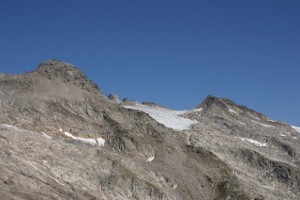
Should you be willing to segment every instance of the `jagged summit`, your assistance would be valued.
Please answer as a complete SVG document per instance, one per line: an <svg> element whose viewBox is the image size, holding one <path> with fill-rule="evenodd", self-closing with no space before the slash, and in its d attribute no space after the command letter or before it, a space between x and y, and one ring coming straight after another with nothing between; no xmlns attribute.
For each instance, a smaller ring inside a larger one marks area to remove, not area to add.
<svg viewBox="0 0 300 200"><path fill-rule="evenodd" d="M121 102L119 98L116 94L111 93L111 94L108 95L108 98L113 101L119 103L117 102Z"/></svg>
<svg viewBox="0 0 300 200"><path fill-rule="evenodd" d="M226 108L226 106L222 101L220 98L210 95L208 95L201 104L196 107L197 108L202 108L207 109L212 106L215 105L220 106L218 107Z"/></svg>
<svg viewBox="0 0 300 200"><path fill-rule="evenodd" d="M46 60L42 62L38 65L38 69L45 68L72 68L74 70L79 70L78 68L71 64L57 59L50 59Z"/></svg>
<svg viewBox="0 0 300 200"><path fill-rule="evenodd" d="M237 107L244 107L245 109L249 109L243 106L238 105L234 102L231 100L227 98L220 98L212 95L208 95L196 108L202 108L206 109L214 105L216 105L224 109L228 108L228 106Z"/></svg>
<svg viewBox="0 0 300 200"><path fill-rule="evenodd" d="M73 65L65 62L53 59L52 59L45 61L38 65L38 67L33 73L41 75L51 80L56 79L60 79L62 82L67 83L71 83L82 88L86 89L91 92L99 92L100 90L96 84L90 80L88 78L80 69Z"/></svg>
<svg viewBox="0 0 300 200"><path fill-rule="evenodd" d="M76 77L84 79L87 79L87 76L78 68L71 64L61 61L53 59L49 59L51 60L47 60L39 64L38 67L35 71L36 72L37 72L52 79L56 77L63 77L67 78Z"/></svg>
<svg viewBox="0 0 300 200"><path fill-rule="evenodd" d="M249 115L256 116L254 117L260 118L267 119L267 116L259 112L257 112L245 106L236 104L236 103L231 100L227 98L220 98L215 96L209 95L203 100L203 102L195 108L199 108L203 109L204 112L213 112L221 114L219 113L222 112L229 112L233 113L238 111L239 113L243 113ZM233 110L235 109L236 111Z"/></svg>

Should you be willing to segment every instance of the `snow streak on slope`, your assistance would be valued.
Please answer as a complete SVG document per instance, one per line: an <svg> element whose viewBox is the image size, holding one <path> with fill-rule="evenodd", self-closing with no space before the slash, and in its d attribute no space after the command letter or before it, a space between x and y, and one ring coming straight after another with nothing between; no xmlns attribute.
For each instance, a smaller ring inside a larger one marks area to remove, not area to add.
<svg viewBox="0 0 300 200"><path fill-rule="evenodd" d="M229 108L229 110L231 113L238 114L235 110Z"/></svg>
<svg viewBox="0 0 300 200"><path fill-rule="evenodd" d="M299 133L300 133L300 127L292 126L291 127Z"/></svg>
<svg viewBox="0 0 300 200"><path fill-rule="evenodd" d="M65 135L73 139L74 140L75 140L85 143L96 146L104 146L105 142L106 141L102 138L93 139L87 138L76 137L72 135L72 134L68 132L64 132Z"/></svg>
<svg viewBox="0 0 300 200"><path fill-rule="evenodd" d="M271 128L275 126L271 125L270 125L262 123L256 122L258 121L251 120L252 122L258 124L267 128Z"/></svg>
<svg viewBox="0 0 300 200"><path fill-rule="evenodd" d="M3 127L15 129L17 131L21 132L25 132L25 130L12 125L6 124L2 124Z"/></svg>
<svg viewBox="0 0 300 200"><path fill-rule="evenodd" d="M239 138L240 140L245 141L246 141L255 145L256 146L264 147L268 146L267 143L262 143L258 141L252 139L246 138Z"/></svg>
<svg viewBox="0 0 300 200"><path fill-rule="evenodd" d="M124 108L138 110L142 111L149 114L150 116L158 122L166 126L167 127L177 130L183 130L188 129L194 124L198 123L198 121L185 118L178 116L183 114L188 111L180 111L172 110L156 106L154 107L150 107L145 105L139 104L135 104L137 105L129 106L124 106Z"/></svg>

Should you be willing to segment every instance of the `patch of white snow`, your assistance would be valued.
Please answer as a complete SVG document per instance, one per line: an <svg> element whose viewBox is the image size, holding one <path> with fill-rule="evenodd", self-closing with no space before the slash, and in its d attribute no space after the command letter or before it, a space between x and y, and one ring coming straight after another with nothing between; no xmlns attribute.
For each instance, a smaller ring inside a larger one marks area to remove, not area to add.
<svg viewBox="0 0 300 200"><path fill-rule="evenodd" d="M99 146L104 146L105 142L106 141L102 138L97 138L96 140Z"/></svg>
<svg viewBox="0 0 300 200"><path fill-rule="evenodd" d="M250 116L258 120L259 120L261 119L249 113Z"/></svg>
<svg viewBox="0 0 300 200"><path fill-rule="evenodd" d="M280 134L280 136L285 137L287 136L284 134Z"/></svg>
<svg viewBox="0 0 300 200"><path fill-rule="evenodd" d="M154 156L150 157L145 161L149 162L151 162L156 158Z"/></svg>
<svg viewBox="0 0 300 200"><path fill-rule="evenodd" d="M63 132L63 129L61 128L58 130L61 132Z"/></svg>
<svg viewBox="0 0 300 200"><path fill-rule="evenodd" d="M262 143L258 141L252 139L246 138L239 138L240 140L245 141L246 141L255 145L256 146L264 147L268 146L267 143Z"/></svg>
<svg viewBox="0 0 300 200"><path fill-rule="evenodd" d="M296 132L300 133L300 127L295 126L291 126Z"/></svg>
<svg viewBox="0 0 300 200"><path fill-rule="evenodd" d="M270 122L274 122L272 123L276 122L276 121L270 118L268 118L267 121Z"/></svg>
<svg viewBox="0 0 300 200"><path fill-rule="evenodd" d="M229 108L229 112L236 114L239 114L234 110Z"/></svg>
<svg viewBox="0 0 300 200"><path fill-rule="evenodd" d="M52 139L52 137L47 134L43 132L41 132L42 136L48 139Z"/></svg>
<svg viewBox="0 0 300 200"><path fill-rule="evenodd" d="M191 125L199 123L197 122L199 121L189 119L179 116L187 112L189 112L185 110L181 111L172 110L156 106L157 107L151 107L137 103L136 105L130 106L132 105L123 106L124 108L138 110L142 111L149 114L153 119L167 127L178 130L181 130L190 129ZM201 111L199 108L197 111Z"/></svg>
<svg viewBox="0 0 300 200"><path fill-rule="evenodd" d="M193 109L187 112L200 112L204 109L202 108L196 108L194 109Z"/></svg>
<svg viewBox="0 0 300 200"><path fill-rule="evenodd" d="M239 121L237 122L241 123L239 124L246 125L246 123Z"/></svg>
<svg viewBox="0 0 300 200"><path fill-rule="evenodd" d="M262 126L266 127L267 128L271 128L275 126L271 125L270 125L262 123L257 122L253 120L250 120L253 122Z"/></svg>
<svg viewBox="0 0 300 200"><path fill-rule="evenodd" d="M14 129L20 132L25 132L25 130L12 125L6 124L2 124L3 127L10 128Z"/></svg>
<svg viewBox="0 0 300 200"><path fill-rule="evenodd" d="M102 138L91 139L89 138L83 138L74 136L70 133L68 132L64 132L65 135L73 139L74 140L75 140L88 144L95 146L104 146L105 140Z"/></svg>

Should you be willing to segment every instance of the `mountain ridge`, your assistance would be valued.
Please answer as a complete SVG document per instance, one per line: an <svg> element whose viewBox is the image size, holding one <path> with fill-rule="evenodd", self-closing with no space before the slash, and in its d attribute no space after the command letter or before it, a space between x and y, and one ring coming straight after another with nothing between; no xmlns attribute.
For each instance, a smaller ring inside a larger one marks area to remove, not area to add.
<svg viewBox="0 0 300 200"><path fill-rule="evenodd" d="M0 75L0 147L1 151L0 194L5 199L112 199L120 200L139 199L182 199L225 200L297 199L300 195L300 150L298 129L287 124L269 119L266 115L236 104L229 99L210 96L192 110L178 111L169 109L150 102L140 103L128 100L120 101L114 96L106 97L97 86L78 68L73 65L55 60L48 60L39 65L37 69L31 72L19 75Z"/></svg>

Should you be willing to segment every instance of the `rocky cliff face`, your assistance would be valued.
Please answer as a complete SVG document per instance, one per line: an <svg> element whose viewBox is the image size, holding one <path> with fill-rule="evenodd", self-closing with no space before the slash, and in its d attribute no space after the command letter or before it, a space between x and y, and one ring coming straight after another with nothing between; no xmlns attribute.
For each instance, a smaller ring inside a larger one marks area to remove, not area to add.
<svg viewBox="0 0 300 200"><path fill-rule="evenodd" d="M36 71L19 75L0 75L0 167L0 191L1 199L110 199L120 200L125 199L196 199L210 200L233 199L239 200L282 199L300 199L300 160L299 129L270 119L266 116L226 99L209 96L196 108L188 111L175 111L150 103L142 104L130 101L119 101L116 96L107 97L102 94L97 85L88 79L85 74L73 65L54 60L49 60L39 65Z"/></svg>

